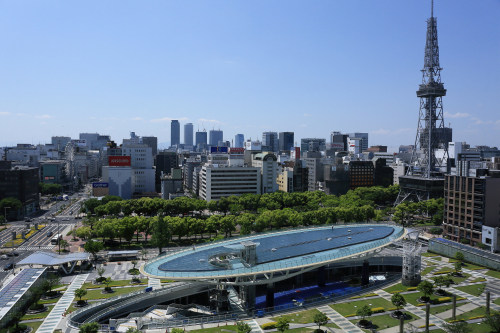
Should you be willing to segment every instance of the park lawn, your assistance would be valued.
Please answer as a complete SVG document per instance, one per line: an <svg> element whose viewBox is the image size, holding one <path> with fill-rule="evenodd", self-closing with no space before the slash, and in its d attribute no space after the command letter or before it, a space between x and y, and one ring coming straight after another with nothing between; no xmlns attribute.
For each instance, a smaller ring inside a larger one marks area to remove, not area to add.
<svg viewBox="0 0 500 333"><path fill-rule="evenodd" d="M500 279L500 272L498 271L492 270L488 270L485 274L492 277Z"/></svg>
<svg viewBox="0 0 500 333"><path fill-rule="evenodd" d="M428 265L426 268L421 271L421 275L424 276L426 275L436 268L436 265Z"/></svg>
<svg viewBox="0 0 500 333"><path fill-rule="evenodd" d="M222 326L222 323L220 327L206 328L195 330L191 330L188 332L205 333L228 333L233 332L237 333L237 327L236 325L232 325Z"/></svg>
<svg viewBox="0 0 500 333"><path fill-rule="evenodd" d="M430 313L434 315L437 314L447 311L452 309L452 303L450 303L448 304L436 306L431 306L430 309ZM460 306L464 305L470 303L468 302L460 302L462 303L457 302L457 308ZM425 307L423 307L423 310L425 310Z"/></svg>
<svg viewBox="0 0 500 333"><path fill-rule="evenodd" d="M112 281L109 286L113 288L113 287L132 286L136 286L140 284L131 284L131 282L132 278L127 280L120 280ZM94 284L91 282L85 282L81 288L86 289L92 289L103 288L106 286L103 284ZM141 284L146 284L148 283L148 279L141 279Z"/></svg>
<svg viewBox="0 0 500 333"><path fill-rule="evenodd" d="M279 316L289 319L291 324L292 323L301 324L314 323L314 316L319 313L321 313L319 310L315 309L310 309L312 310L308 310L290 314ZM270 319L273 321L277 321L279 317L275 317Z"/></svg>
<svg viewBox="0 0 500 333"><path fill-rule="evenodd" d="M473 270L479 270L486 269L485 267L476 265L471 263L463 263L463 267L466 269Z"/></svg>
<svg viewBox="0 0 500 333"><path fill-rule="evenodd" d="M482 307L479 307L470 311L457 315L456 320L469 320L469 318L480 316L484 316L486 313L486 307L480 306ZM451 318L449 318L445 320L447 321L451 321Z"/></svg>
<svg viewBox="0 0 500 333"><path fill-rule="evenodd" d="M57 298L44 300L39 300L39 303L42 304L50 305L54 305L59 301L60 297Z"/></svg>
<svg viewBox="0 0 500 333"><path fill-rule="evenodd" d="M36 332L43 322L44 321L35 321L37 322L32 322L22 323L24 324L32 328L32 329L31 333L32 333Z"/></svg>
<svg viewBox="0 0 500 333"><path fill-rule="evenodd" d="M470 281L470 283L485 282L488 280L482 277L480 277L475 279L474 279Z"/></svg>
<svg viewBox="0 0 500 333"><path fill-rule="evenodd" d="M360 308L365 305L367 305L371 308L383 307L386 311L391 308L395 308L394 307L391 302L388 301L383 298L379 297L380 298L376 298L351 302L339 303L334 304L330 304L330 307L336 311L343 316L351 315L355 315L358 308Z"/></svg>
<svg viewBox="0 0 500 333"><path fill-rule="evenodd" d="M455 289L468 293L475 296L480 296L484 291L486 285L484 284L474 284L472 285L468 285L460 287L456 287Z"/></svg>
<svg viewBox="0 0 500 333"><path fill-rule="evenodd" d="M89 300L96 299L100 299L109 298L120 295L126 294L144 289L143 285L138 287L131 287L115 288L113 293L109 293L105 294L102 293L103 289L92 290L88 290L88 294L83 298Z"/></svg>
<svg viewBox="0 0 500 333"><path fill-rule="evenodd" d="M420 254L425 257L435 257L440 255L433 253L429 252L425 252L425 253Z"/></svg>
<svg viewBox="0 0 500 333"><path fill-rule="evenodd" d="M21 321L28 320L43 319L48 316L53 307L54 306L47 306L48 310L44 312L35 314L24 314L21 319Z"/></svg>
<svg viewBox="0 0 500 333"><path fill-rule="evenodd" d="M469 273L462 273L462 275L461 277L451 276L452 280L456 283L454 284L459 284L463 282L472 275L468 274Z"/></svg>
<svg viewBox="0 0 500 333"><path fill-rule="evenodd" d="M365 318L373 323L372 324L377 331L392 327L398 326L400 322L399 319L393 318L388 314L384 315L372 316ZM415 316L408 312L404 312L408 315L408 319L404 321L407 322L412 321L416 319ZM352 323L356 325L356 323L361 319L357 319L355 320L351 320Z"/></svg>
<svg viewBox="0 0 500 333"><path fill-rule="evenodd" d="M404 294L403 296L407 302L408 303L409 303L416 306L419 304L422 304L417 300L422 296L424 296L425 295L421 292L416 292L412 293ZM437 300L439 297L435 295L432 295L430 296L431 300Z"/></svg>
<svg viewBox="0 0 500 333"><path fill-rule="evenodd" d="M397 283L399 284L396 284L387 288L383 289L385 291L392 294L398 292L402 293L408 291L408 288L413 288L411 287L410 287L402 285L402 283ZM413 291L415 290L411 290L409 291Z"/></svg>

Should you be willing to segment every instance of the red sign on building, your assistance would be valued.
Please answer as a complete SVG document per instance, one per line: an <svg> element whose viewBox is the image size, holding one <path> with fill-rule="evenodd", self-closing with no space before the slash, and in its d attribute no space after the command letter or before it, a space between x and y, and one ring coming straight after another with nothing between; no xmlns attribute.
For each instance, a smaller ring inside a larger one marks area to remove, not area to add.
<svg viewBox="0 0 500 333"><path fill-rule="evenodd" d="M108 162L109 166L131 166L131 157L129 156L108 156Z"/></svg>
<svg viewBox="0 0 500 333"><path fill-rule="evenodd" d="M237 147L233 148L234 147L230 148L230 154L244 154L245 149L243 148L235 148Z"/></svg>

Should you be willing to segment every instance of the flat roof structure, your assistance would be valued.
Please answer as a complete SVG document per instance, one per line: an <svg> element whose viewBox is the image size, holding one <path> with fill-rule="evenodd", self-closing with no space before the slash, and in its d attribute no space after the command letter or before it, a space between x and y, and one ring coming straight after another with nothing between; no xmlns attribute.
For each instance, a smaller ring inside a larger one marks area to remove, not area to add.
<svg viewBox="0 0 500 333"><path fill-rule="evenodd" d="M86 252L81 252L71 253L63 255L59 255L51 252L37 251L20 261L17 265L31 265L54 266L62 266L63 270L68 274L71 273L75 265L79 261L88 261L90 257L90 254ZM68 272L65 268L64 264L72 264Z"/></svg>
<svg viewBox="0 0 500 333"><path fill-rule="evenodd" d="M333 262L349 259L369 256L379 251L384 247L402 238L406 233L404 228L392 225L362 224L354 225L338 225L326 227L299 229L256 235L214 243L158 257L141 267L141 272L148 276L178 280L201 281L220 284L254 285L278 281L306 272Z"/></svg>
<svg viewBox="0 0 500 333"><path fill-rule="evenodd" d="M8 312L12 309L21 298L29 289L34 282L42 275L46 268L26 268L20 272L9 282L0 290L0 321L5 317Z"/></svg>

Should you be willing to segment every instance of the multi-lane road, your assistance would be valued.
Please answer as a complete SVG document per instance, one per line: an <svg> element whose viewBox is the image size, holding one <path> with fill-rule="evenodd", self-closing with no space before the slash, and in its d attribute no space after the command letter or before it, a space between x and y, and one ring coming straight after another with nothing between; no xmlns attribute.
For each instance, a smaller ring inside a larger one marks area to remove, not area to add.
<svg viewBox="0 0 500 333"><path fill-rule="evenodd" d="M89 197L85 192L88 188L83 190L70 196L68 201L60 201L53 204L47 209L37 216L32 218L29 222L23 221L12 221L7 224L7 229L0 232L0 251L6 253L13 252L6 258L0 259L0 282L8 275L9 271L4 271L4 267L10 263L16 264L23 259L34 252L40 250L50 251L54 249L56 245L51 244L51 240L56 234L61 233L68 227L72 227L80 220L76 218L79 214L80 208L84 200ZM26 241L20 245L14 248L7 248L1 247L7 242L11 240L14 230L18 235L23 231L28 231L28 223L32 228L35 224L46 225ZM63 211L60 210L64 206Z"/></svg>

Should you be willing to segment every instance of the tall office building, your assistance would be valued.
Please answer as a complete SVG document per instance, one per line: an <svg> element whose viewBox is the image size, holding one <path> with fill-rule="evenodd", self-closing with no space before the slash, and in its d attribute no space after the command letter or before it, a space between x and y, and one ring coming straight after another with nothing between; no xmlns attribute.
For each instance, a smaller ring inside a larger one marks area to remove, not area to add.
<svg viewBox="0 0 500 333"><path fill-rule="evenodd" d="M362 133L357 132L353 133L349 133L348 135L349 139L353 139L358 138L360 139L360 146L361 152L364 152L369 147L368 142L368 133Z"/></svg>
<svg viewBox="0 0 500 333"><path fill-rule="evenodd" d="M192 123L188 123L184 125L184 145L192 146L193 144L193 125Z"/></svg>
<svg viewBox="0 0 500 333"><path fill-rule="evenodd" d="M294 145L294 132L280 132L279 135L279 151L282 152L289 152Z"/></svg>
<svg viewBox="0 0 500 333"><path fill-rule="evenodd" d="M146 137L141 137L141 142L149 147L151 147L153 157L157 155L157 151L158 143L157 137L152 136L148 136Z"/></svg>
<svg viewBox="0 0 500 333"><path fill-rule="evenodd" d="M197 131L195 134L195 143L197 147L200 145L207 145L207 132L205 131Z"/></svg>
<svg viewBox="0 0 500 333"><path fill-rule="evenodd" d="M180 142L180 125L178 120L172 120L171 123L171 146L179 146Z"/></svg>
<svg viewBox="0 0 500 333"><path fill-rule="evenodd" d="M264 149L263 147L263 150L268 150L273 152L277 152L279 147L278 140L278 133L276 132L263 132L262 139L262 146L267 147Z"/></svg>
<svg viewBox="0 0 500 333"><path fill-rule="evenodd" d="M235 137L234 147L237 148L243 148L244 146L244 135L242 134L236 134Z"/></svg>
<svg viewBox="0 0 500 333"><path fill-rule="evenodd" d="M223 141L223 131L221 130L210 130L209 133L209 145L214 147L217 146L219 141Z"/></svg>

